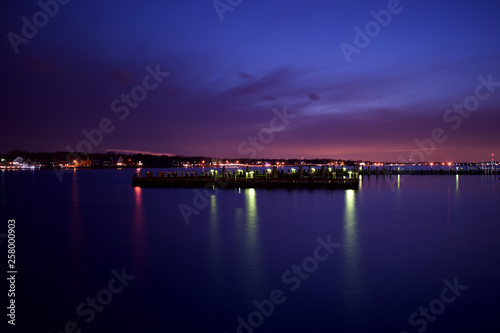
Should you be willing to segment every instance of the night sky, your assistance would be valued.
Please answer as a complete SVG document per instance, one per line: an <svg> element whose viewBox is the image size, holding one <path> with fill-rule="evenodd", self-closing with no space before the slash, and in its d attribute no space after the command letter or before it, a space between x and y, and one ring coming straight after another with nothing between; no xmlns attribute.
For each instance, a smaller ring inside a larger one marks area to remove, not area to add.
<svg viewBox="0 0 500 333"><path fill-rule="evenodd" d="M89 147L94 152L148 152L162 154L205 155L233 158L335 158L392 161L404 159L435 161L487 161L493 152L500 154L500 2L480 1L382 0L295 1L220 0L214 8L213 0L74 1L47 8L54 15L36 14L42 9L35 0L5 0L1 6L1 28L4 36L0 45L1 58L2 120L0 124L0 152L5 153L13 149L50 152ZM84 130L94 134L94 143L84 144ZM39 26L36 36L30 26L34 17ZM290 114L284 121L275 119L277 112ZM133 92L140 101L122 99ZM253 148L249 136L257 138L258 149ZM96 134L101 124L107 133ZM161 71L155 78L149 72Z"/></svg>

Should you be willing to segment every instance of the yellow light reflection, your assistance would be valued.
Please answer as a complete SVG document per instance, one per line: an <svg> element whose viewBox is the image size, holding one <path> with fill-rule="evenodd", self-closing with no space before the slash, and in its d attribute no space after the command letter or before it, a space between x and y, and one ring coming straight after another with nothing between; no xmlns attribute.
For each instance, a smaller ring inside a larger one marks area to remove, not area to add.
<svg viewBox="0 0 500 333"><path fill-rule="evenodd" d="M221 274L223 270L222 250L221 245L220 235L219 216L217 197L217 195L213 194L210 197L210 210L209 223L210 251L211 269L213 277L211 278L216 282L221 280Z"/></svg>
<svg viewBox="0 0 500 333"><path fill-rule="evenodd" d="M210 198L210 219L211 225L217 224L217 204L216 195L211 195Z"/></svg>
<svg viewBox="0 0 500 333"><path fill-rule="evenodd" d="M356 247L355 245L357 236L356 229L356 219L355 202L356 194L355 190L345 190L345 201L344 220L345 242L347 249L345 251L353 253Z"/></svg>
<svg viewBox="0 0 500 333"><path fill-rule="evenodd" d="M258 239L258 218L257 213L256 194L256 190L252 188L247 188L249 189L245 189L246 213L246 225L247 237L249 248L255 249L257 245Z"/></svg>
<svg viewBox="0 0 500 333"><path fill-rule="evenodd" d="M259 237L259 222L257 204L257 192L254 188L244 189L246 211L245 240L244 248L247 270L251 277L248 281L252 281L253 284L260 284L264 276L261 257L262 254Z"/></svg>
<svg viewBox="0 0 500 333"><path fill-rule="evenodd" d="M456 174L456 178L455 182L456 180L456 185L455 192L458 193L459 189L459 176L460 175Z"/></svg>
<svg viewBox="0 0 500 333"><path fill-rule="evenodd" d="M218 217L217 199L217 195L210 195L210 210L209 225L209 229L211 244L213 252L218 252L220 244L219 224Z"/></svg>
<svg viewBox="0 0 500 333"><path fill-rule="evenodd" d="M252 188L247 188L249 189L245 189L245 194L247 213L247 220L254 230L256 227L257 219L257 215L256 194L256 190Z"/></svg>
<svg viewBox="0 0 500 333"><path fill-rule="evenodd" d="M362 301L363 295L358 293L361 281L361 277L358 246L357 214L356 213L356 196L360 193L353 190L346 190L345 193L344 220L344 239L342 247L345 254L344 285L344 290L347 294L348 304L357 304Z"/></svg>

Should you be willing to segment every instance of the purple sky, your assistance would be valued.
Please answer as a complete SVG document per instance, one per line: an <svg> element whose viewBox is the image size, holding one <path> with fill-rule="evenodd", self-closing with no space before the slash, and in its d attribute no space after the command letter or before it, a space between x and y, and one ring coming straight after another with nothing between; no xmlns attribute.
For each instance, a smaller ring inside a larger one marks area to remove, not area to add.
<svg viewBox="0 0 500 333"><path fill-rule="evenodd" d="M285 158L318 157L379 160L477 161L489 159L492 152L500 152L500 4L496 1L400 1L302 1L244 1L219 15L210 0L196 1L70 1L45 21L38 1L3 1L1 11L3 38L0 61L3 107L0 125L0 153L18 149L32 151L61 151L80 148L96 151L126 151L228 157ZM23 40L23 16L32 23L34 13L40 24L35 36ZM147 95L134 108L119 99L133 91L140 100L145 90ZM169 76L145 79L150 91L143 88L145 76L157 68ZM284 123L272 119L285 108L291 116ZM365 33L368 22L369 44L362 36L355 40L356 26ZM109 119L108 133L96 134L102 120ZM384 26L375 23L371 11L378 12ZM84 130L95 134L93 144L85 137ZM466 108L453 110L453 104L465 104ZM240 2L220 0L224 4ZM416 140L425 142L420 148Z"/></svg>

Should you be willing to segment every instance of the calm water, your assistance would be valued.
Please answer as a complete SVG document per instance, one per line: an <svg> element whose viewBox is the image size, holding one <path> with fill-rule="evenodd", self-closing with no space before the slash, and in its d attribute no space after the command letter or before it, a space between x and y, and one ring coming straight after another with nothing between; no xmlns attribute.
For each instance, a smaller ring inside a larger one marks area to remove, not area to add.
<svg viewBox="0 0 500 333"><path fill-rule="evenodd" d="M498 332L500 303L500 179L487 176L392 176L390 184L383 176L364 177L359 191L241 189L207 193L206 199L192 200L198 195L191 189L144 189L131 187L132 170L84 170L66 173L60 184L52 170L0 172L2 233L7 233L7 219L16 219L17 250L16 331L63 332L71 320L84 332L419 332ZM121 284L114 277L112 269L136 277ZM194 207L187 225L179 209L181 204ZM463 290L447 291L446 279L453 285L455 278ZM6 238L0 238L2 252L6 252ZM337 247L322 247L318 238ZM99 300L93 310L90 303L97 295ZM419 310L432 306L427 314L418 314ZM257 312L258 305L267 316ZM408 321L414 312L413 325ZM7 298L2 290L3 305Z"/></svg>

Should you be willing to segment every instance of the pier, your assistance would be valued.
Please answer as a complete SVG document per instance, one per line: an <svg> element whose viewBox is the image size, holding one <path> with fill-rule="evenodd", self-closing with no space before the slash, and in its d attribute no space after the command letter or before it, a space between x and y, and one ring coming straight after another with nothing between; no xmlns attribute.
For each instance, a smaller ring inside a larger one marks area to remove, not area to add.
<svg viewBox="0 0 500 333"><path fill-rule="evenodd" d="M178 187L189 188L217 186L223 188L281 188L296 189L300 188L309 189L358 189L360 176L423 175L497 175L498 170L495 165L483 163L476 166L464 165L448 165L424 166L402 165L366 166L346 166L310 165L291 166L286 168L274 166L266 169L251 169L248 165L244 169L214 168L198 171L186 171L158 172L154 174L150 171L142 175L139 169L135 174L132 181L133 186L150 187Z"/></svg>
<svg viewBox="0 0 500 333"><path fill-rule="evenodd" d="M359 180L356 173L350 172L340 175L335 172L331 172L328 168L322 167L320 172L310 168L306 172L301 165L298 173L289 171L278 170L276 166L271 170L250 170L248 166L245 170L226 170L225 166L221 170L213 170L197 172L190 172L186 171L178 172L157 172L156 176L152 172L148 172L143 176L138 170L135 174L132 181L132 186L151 187L189 188L202 187L209 188L215 186L222 188L263 188L272 189L276 188L297 189L359 189Z"/></svg>
<svg viewBox="0 0 500 333"><path fill-rule="evenodd" d="M451 165L423 166L405 165L399 165L368 167L360 167L357 169L357 173L368 176L373 175L498 175L498 169L495 164L480 164L476 166L461 165L463 166Z"/></svg>

